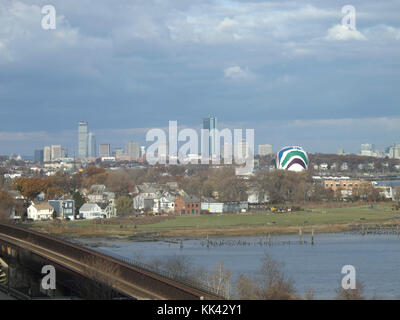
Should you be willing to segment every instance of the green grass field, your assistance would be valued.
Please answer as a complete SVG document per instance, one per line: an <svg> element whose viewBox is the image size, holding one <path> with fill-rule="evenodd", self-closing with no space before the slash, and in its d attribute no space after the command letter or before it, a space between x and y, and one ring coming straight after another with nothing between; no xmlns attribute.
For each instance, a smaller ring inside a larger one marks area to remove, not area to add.
<svg viewBox="0 0 400 320"><path fill-rule="evenodd" d="M276 227L282 229L299 226L303 227L340 225L349 224L372 223L381 223L396 218L400 218L400 212L393 211L391 205L377 205L372 208L365 206L350 207L326 209L317 209L301 211L293 213L273 213L269 212L261 213L231 214L216 214L192 216L178 216L158 222L156 218L149 217L145 218L112 219L103 224L99 223L101 221L85 220L65 221L56 225L54 222L36 222L27 224L39 231L62 234L87 235L130 235L145 232L174 232L193 230L194 233L210 229L227 230L234 230L247 229L247 233L254 228Z"/></svg>
<svg viewBox="0 0 400 320"><path fill-rule="evenodd" d="M205 228L217 228L264 225L279 226L295 226L299 225L306 226L316 225L349 223L372 222L381 222L392 218L398 214L400 219L400 213L393 211L390 206L376 206L371 210L368 205L361 207L340 208L332 209L320 209L309 212L304 211L293 213L278 213L236 214L205 215L199 216L184 216L154 224L140 225L137 229L160 229Z"/></svg>

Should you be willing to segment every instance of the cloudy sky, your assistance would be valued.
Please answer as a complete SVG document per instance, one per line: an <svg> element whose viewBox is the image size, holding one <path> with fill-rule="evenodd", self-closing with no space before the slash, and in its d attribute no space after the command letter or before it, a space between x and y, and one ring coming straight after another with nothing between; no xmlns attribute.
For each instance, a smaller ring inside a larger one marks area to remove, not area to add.
<svg viewBox="0 0 400 320"><path fill-rule="evenodd" d="M336 152L339 147L348 152L358 152L361 143L372 142L382 149L393 142L400 142L400 2L396 0L297 1L159 0L0 0L0 118L0 154L19 153L30 156L34 149L51 144L63 144L71 152L77 149L77 125L80 120L88 120L90 131L95 133L98 143L111 143L113 147L122 146L128 139L144 142L147 129L167 127L169 120L177 120L179 125L200 129L203 117L214 114L218 119L220 128L255 128L255 144L271 143L275 150L287 144L301 145L310 152ZM43 30L41 8L49 3L55 7L57 15L56 30ZM356 31L342 26L342 6L351 4L356 10Z"/></svg>

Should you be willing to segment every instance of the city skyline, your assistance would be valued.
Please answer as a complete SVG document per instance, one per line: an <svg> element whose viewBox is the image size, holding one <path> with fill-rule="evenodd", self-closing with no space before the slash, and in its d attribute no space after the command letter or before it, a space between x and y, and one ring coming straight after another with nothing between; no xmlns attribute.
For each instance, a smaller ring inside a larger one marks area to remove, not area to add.
<svg viewBox="0 0 400 320"><path fill-rule="evenodd" d="M13 152L1 155L20 155L26 158L34 158L37 151L41 151L44 152L44 158L46 153L45 148L48 146L51 157L53 147L59 147L63 150L63 154L68 154L69 157L74 157L79 158L79 146L83 138L79 139L83 124L84 128L83 136L87 138L85 138L84 148L86 148L86 157L95 157L100 156L101 152L100 151L101 146L108 145L109 149L108 156L112 156L116 149L121 153L128 154L130 153L128 145L131 143L138 144L135 154L141 154L140 149L144 146L148 146L149 143L139 139L134 141L127 138L122 138L122 140L117 140L112 143L97 142L96 135L88 129L89 121L79 121L76 137L77 143L69 142L69 144L60 144L58 139L53 139L54 143L50 143L46 145L42 144L42 147L34 148L33 147L32 152L22 153L24 152ZM394 141L386 144L380 145L362 140L362 143L353 151L349 151L343 147L339 147L329 152L325 152L318 150L314 151L306 150L311 153L327 153L334 154L344 152L346 154L357 154L375 156L381 156L371 151L376 151L382 154L395 154L389 151L392 148L400 144ZM278 145L266 140L262 140L261 143L255 143L256 150L256 154L259 154L259 147L267 146L272 147L272 152L276 152L281 147L292 144L289 143ZM198 130L206 128L206 120L213 119L213 124L218 130L217 121L217 117L202 117L202 124L197 126ZM365 153L363 150L366 145L370 147L369 153ZM178 128L188 128L184 125L179 125ZM139 128L135 129L138 131L146 131ZM104 135L105 130L100 130ZM209 145L210 151L213 145ZM105 141L113 140L109 138ZM89 152L89 148L91 148L92 152ZM132 133L132 130L126 131ZM71 147L64 147L69 145ZM70 150L69 154L67 150Z"/></svg>
<svg viewBox="0 0 400 320"><path fill-rule="evenodd" d="M78 153L75 144L75 122L87 118L98 141L106 140L113 145L126 140L142 141L146 129L167 126L169 120L175 120L190 127L198 127L198 119L210 114L218 118L220 127L255 128L255 144L269 143L275 146L300 145L311 152L335 152L338 148L357 153L360 144L370 142L381 148L400 140L400 95L396 85L400 79L398 60L400 45L399 1L390 0L380 3L372 0L356 1L357 30L342 29L342 4L313 0L306 3L291 1L251 2L237 1L232 5L224 1L189 2L171 1L160 6L158 2L150 1L137 3L118 0L112 2L88 0L77 9L72 3L57 0L53 2L59 17L56 30L44 30L41 26L41 6L25 0L6 1L0 15L0 28L9 31L0 35L1 96L0 102L3 119L18 119L18 125L13 121L4 121L0 133L0 154L32 154L33 150L46 145L61 144ZM88 23L93 20L105 22L101 24Z"/></svg>
<svg viewBox="0 0 400 320"><path fill-rule="evenodd" d="M79 121L78 126L78 150L86 147L86 156L82 158L78 156L78 159L88 158L117 156L126 155L134 159L142 157L142 148L146 148L147 142L144 147L140 142L130 140L123 143L125 147L113 146L110 144L100 143L96 144L96 139L94 133L88 131L88 121ZM376 157L382 157L389 156L389 158L400 158L400 143L392 143L379 150L374 143L362 143L357 152L347 152L342 148L338 148L336 152L330 152L333 154L353 154ZM68 150L61 145L53 145L49 146L45 146L41 149L35 149L32 156L22 155L26 157L35 159L41 156L45 161L56 160L67 156ZM272 154L277 151L272 144L256 144L256 154L261 155ZM201 129L219 129L217 123L217 117L204 117ZM209 136L209 152L214 149L215 139ZM226 143L222 141L221 150L222 154ZM57 148L59 155L54 157L54 149ZM187 126L177 126L184 128ZM42 156L38 155L40 151ZM244 144L247 141L243 140ZM70 153L69 157L73 156ZM17 155L15 152L13 155ZM75 158L75 150L74 155Z"/></svg>

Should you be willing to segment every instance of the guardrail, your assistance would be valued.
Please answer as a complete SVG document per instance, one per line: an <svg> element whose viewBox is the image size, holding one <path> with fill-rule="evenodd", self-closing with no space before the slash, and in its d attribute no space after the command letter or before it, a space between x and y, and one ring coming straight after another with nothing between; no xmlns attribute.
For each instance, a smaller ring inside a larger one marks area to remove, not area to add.
<svg viewBox="0 0 400 320"><path fill-rule="evenodd" d="M163 270L161 270L158 268L133 259L128 258L109 251L98 248L98 249L94 250L100 252L105 255L110 256L116 259L124 262L131 265L142 269L162 276L173 281L178 281L178 282L195 289L200 289L211 294L223 296L217 292L217 290L213 288L201 283L197 281L192 281L173 274L173 273Z"/></svg>
<svg viewBox="0 0 400 320"><path fill-rule="evenodd" d="M133 282L138 286L152 292L157 291L163 296L167 296L179 299L190 299L210 296L213 299L224 299L224 297L216 293L216 291L209 287L197 282L175 277L169 273L145 264L141 262L126 258L115 254L103 253L89 249L80 245L66 241L56 237L30 230L24 227L8 224L0 223L0 232L38 245L49 250L53 250L58 253L75 259L81 261L88 257L92 257L98 265L103 265L109 263L118 266L120 272L118 277L126 281Z"/></svg>

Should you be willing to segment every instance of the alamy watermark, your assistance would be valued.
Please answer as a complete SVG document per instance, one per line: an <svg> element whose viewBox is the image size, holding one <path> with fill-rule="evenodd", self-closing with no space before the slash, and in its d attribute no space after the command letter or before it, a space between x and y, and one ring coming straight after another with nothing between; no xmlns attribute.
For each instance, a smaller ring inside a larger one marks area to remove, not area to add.
<svg viewBox="0 0 400 320"><path fill-rule="evenodd" d="M346 275L342 278L341 284L343 289L345 290L352 289L356 289L356 270L354 266L350 265L346 265L342 267L341 273Z"/></svg>
<svg viewBox="0 0 400 320"><path fill-rule="evenodd" d="M342 25L350 30L356 30L356 10L354 6L350 5L346 5L342 7L342 12L343 16L341 22Z"/></svg>
<svg viewBox="0 0 400 320"><path fill-rule="evenodd" d="M242 129L237 129L231 130L226 128L222 130L214 129L201 129L201 154L199 151L199 140L198 133L195 129L187 128L178 131L177 121L169 121L168 134L162 129L158 128L154 128L149 130L146 135L146 142L155 142L146 149L146 159L150 165L161 164L172 164L211 164L220 164L222 159L224 164L234 164L241 166L236 169L236 175L246 175L252 172L254 167L254 129L246 129L244 139ZM178 142L186 142L178 148ZM221 146L221 137L225 143Z"/></svg>
<svg viewBox="0 0 400 320"><path fill-rule="evenodd" d="M46 265L42 267L41 273L46 275L42 278L41 283L41 288L44 290L55 290L56 288L56 271L53 265Z"/></svg>
<svg viewBox="0 0 400 320"><path fill-rule="evenodd" d="M42 7L41 13L44 15L41 21L41 25L44 30L52 30L56 29L56 10L54 6L50 5L46 5Z"/></svg>

